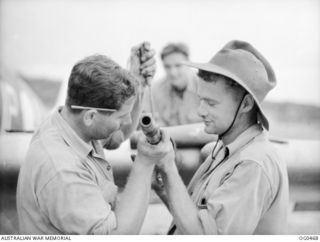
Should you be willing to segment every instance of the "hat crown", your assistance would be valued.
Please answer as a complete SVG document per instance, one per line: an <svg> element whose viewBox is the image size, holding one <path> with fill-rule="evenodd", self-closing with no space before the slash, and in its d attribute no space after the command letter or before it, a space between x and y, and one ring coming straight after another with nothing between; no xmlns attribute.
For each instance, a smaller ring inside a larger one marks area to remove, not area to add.
<svg viewBox="0 0 320 242"><path fill-rule="evenodd" d="M255 55L248 51L243 49L238 49L222 48L209 62L226 70L233 75L234 75L234 79L229 75L230 78L234 80L241 80L242 82L238 84L244 87L247 91L256 97L257 101L262 102L265 98L267 94L276 84L275 80L270 80L268 74L267 70L264 64Z"/></svg>

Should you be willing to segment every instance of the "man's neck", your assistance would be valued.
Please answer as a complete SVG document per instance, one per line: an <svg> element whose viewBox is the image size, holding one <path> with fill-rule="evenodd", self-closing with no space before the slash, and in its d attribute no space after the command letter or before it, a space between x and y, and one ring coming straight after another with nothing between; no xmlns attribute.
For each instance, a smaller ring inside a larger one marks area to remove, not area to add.
<svg viewBox="0 0 320 242"><path fill-rule="evenodd" d="M76 133L85 143L89 144L91 140L89 139L91 138L87 137L85 133L81 127L81 126L77 121L74 116L68 109L66 106L64 106L61 111L60 113L62 117Z"/></svg>
<svg viewBox="0 0 320 242"><path fill-rule="evenodd" d="M224 145L228 145L234 141L237 137L250 127L256 123L257 122L239 122L239 124L234 126L228 133L221 138L221 139L224 144Z"/></svg>
<svg viewBox="0 0 320 242"><path fill-rule="evenodd" d="M177 95L181 98L182 98L187 88L187 86L183 87L180 87L172 86L172 90L177 93Z"/></svg>

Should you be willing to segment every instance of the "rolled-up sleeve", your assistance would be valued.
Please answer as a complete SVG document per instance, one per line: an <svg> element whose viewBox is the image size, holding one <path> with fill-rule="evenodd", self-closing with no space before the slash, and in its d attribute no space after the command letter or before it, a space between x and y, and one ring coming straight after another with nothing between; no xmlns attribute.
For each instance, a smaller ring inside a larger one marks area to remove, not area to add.
<svg viewBox="0 0 320 242"><path fill-rule="evenodd" d="M68 170L62 170L57 173L39 192L37 195L39 206L43 213L57 230L64 234L108 234L117 227L115 214L111 209L111 205L106 202L100 189L92 180L89 173L85 171L80 172L76 172Z"/></svg>
<svg viewBox="0 0 320 242"><path fill-rule="evenodd" d="M243 161L233 170L232 174L229 174L222 182L221 186L211 194L209 195L206 208L200 209L198 215L203 227L204 233L207 234L252 234L257 226L261 217L267 210L271 203L273 195L272 187L269 180L261 166L255 162L251 161Z"/></svg>

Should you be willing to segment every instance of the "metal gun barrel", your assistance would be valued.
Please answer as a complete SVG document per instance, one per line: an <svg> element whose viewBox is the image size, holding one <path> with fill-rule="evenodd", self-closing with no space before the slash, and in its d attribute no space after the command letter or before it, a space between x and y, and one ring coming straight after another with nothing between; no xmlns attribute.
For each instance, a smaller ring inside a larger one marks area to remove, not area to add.
<svg viewBox="0 0 320 242"><path fill-rule="evenodd" d="M160 130L156 125L153 119L152 118L151 114L147 113L143 113L140 119L140 125L141 127L143 132L147 138L147 140L149 143L154 145L159 143L161 139L161 135Z"/></svg>

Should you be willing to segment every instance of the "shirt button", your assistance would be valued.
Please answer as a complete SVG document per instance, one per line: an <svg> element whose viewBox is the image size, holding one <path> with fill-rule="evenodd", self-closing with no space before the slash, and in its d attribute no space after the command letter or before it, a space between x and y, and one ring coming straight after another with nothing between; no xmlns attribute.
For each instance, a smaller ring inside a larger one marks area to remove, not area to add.
<svg viewBox="0 0 320 242"><path fill-rule="evenodd" d="M111 170L111 166L109 164L107 167L108 172L109 171Z"/></svg>

